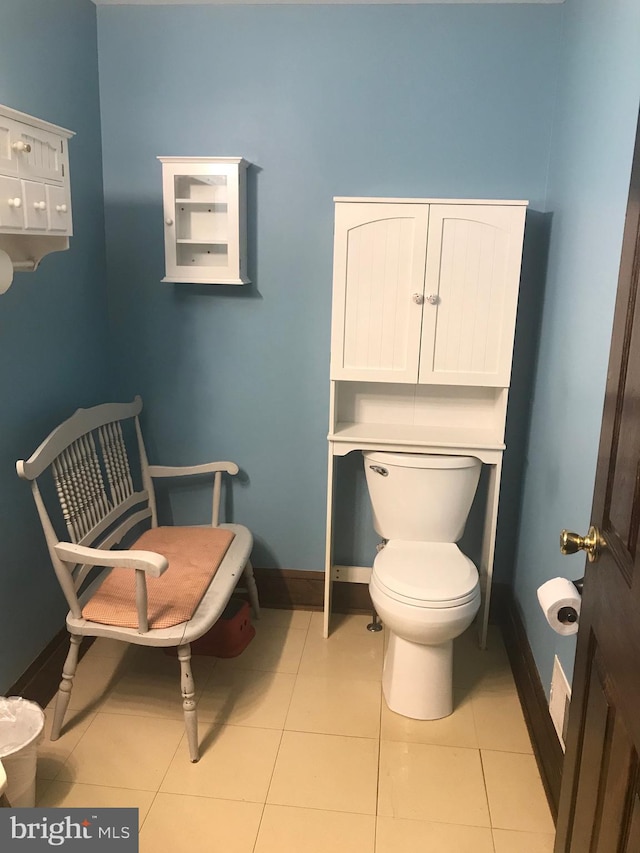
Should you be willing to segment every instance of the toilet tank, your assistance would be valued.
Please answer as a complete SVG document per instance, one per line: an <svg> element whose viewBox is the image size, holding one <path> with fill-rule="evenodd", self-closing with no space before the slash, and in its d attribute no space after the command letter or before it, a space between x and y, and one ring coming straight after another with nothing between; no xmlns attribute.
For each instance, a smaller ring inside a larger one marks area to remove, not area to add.
<svg viewBox="0 0 640 853"><path fill-rule="evenodd" d="M481 461L473 457L419 454L390 453L374 451L363 452L367 485L372 506L375 531L384 539L401 539L413 541L454 542L461 538L477 487L481 466Z"/></svg>

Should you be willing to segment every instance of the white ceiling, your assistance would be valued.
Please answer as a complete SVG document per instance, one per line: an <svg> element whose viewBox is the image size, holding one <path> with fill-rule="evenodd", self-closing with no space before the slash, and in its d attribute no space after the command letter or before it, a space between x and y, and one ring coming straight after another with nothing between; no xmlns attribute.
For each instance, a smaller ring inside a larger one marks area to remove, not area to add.
<svg viewBox="0 0 640 853"><path fill-rule="evenodd" d="M402 4L406 5L413 4L510 4L561 4L565 0L92 0L97 5L120 5L124 6L137 5L278 5L282 4L301 5L358 4Z"/></svg>

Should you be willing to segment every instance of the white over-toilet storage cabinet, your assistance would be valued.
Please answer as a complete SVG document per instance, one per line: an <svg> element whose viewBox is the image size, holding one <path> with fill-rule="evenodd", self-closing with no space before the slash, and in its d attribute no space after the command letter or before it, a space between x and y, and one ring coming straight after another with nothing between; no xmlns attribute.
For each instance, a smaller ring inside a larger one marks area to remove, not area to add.
<svg viewBox="0 0 640 853"><path fill-rule="evenodd" d="M499 201L367 198L337 198L335 215L328 485L326 547L324 635L329 636L332 583L343 581L368 583L372 567L333 565L333 500L336 459L358 449L476 456L489 468L488 487L481 559L479 569L483 599L480 627L480 645L486 644L507 401L510 379L526 208L526 201Z"/></svg>

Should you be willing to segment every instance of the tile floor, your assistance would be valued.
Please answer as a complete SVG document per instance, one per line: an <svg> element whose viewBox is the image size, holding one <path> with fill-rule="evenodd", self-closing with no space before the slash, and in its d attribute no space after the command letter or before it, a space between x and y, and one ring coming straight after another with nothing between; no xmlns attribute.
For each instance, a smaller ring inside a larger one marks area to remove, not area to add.
<svg viewBox="0 0 640 853"><path fill-rule="evenodd" d="M184 738L177 663L158 649L128 648L113 641L97 640L80 664L63 736L54 744L45 738L39 749L38 804L44 806L91 807L129 806L140 808L140 853L401 853L552 853L554 831L499 630L492 630L488 651L477 650L472 629L455 643L455 711L449 718L432 722L412 721L389 712L380 696L384 635L366 632L367 616L336 617L331 638L322 639L320 613L266 610L257 625L257 636L239 658L225 660L193 657L200 723L201 761L191 765Z"/></svg>

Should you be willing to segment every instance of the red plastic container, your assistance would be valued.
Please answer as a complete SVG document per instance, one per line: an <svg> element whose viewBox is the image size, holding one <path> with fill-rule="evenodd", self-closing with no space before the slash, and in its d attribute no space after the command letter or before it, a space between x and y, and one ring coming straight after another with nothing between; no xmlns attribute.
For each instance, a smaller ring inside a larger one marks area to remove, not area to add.
<svg viewBox="0 0 640 853"><path fill-rule="evenodd" d="M248 603L239 598L232 597L215 625L204 635L197 640L191 643L192 654L213 656L223 658L231 658L239 655L248 645L255 635L255 629L251 623L250 610Z"/></svg>

